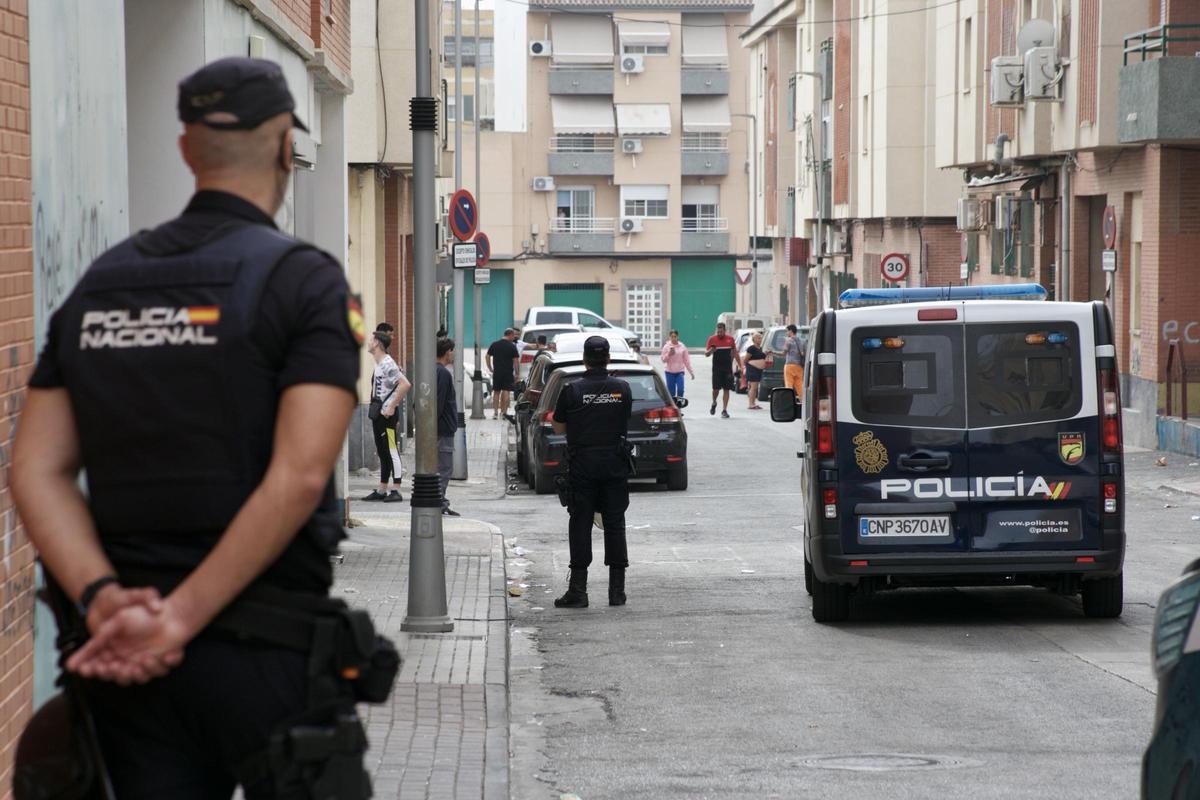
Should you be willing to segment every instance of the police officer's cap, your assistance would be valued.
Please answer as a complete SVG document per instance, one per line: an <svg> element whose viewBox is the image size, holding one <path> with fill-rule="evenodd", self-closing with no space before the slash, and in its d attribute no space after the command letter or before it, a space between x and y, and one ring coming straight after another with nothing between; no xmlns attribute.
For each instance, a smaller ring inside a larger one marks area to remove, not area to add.
<svg viewBox="0 0 1200 800"><path fill-rule="evenodd" d="M284 112L292 112L294 126L304 131L309 130L294 113L295 101L289 90L281 67L273 61L244 57L228 57L211 62L179 82L178 111L180 120L185 123L201 123L216 129L245 130L255 128L266 120Z"/></svg>
<svg viewBox="0 0 1200 800"><path fill-rule="evenodd" d="M608 356L610 351L610 347L608 339L602 336L595 335L587 338L584 343L583 348L584 355L599 355Z"/></svg>

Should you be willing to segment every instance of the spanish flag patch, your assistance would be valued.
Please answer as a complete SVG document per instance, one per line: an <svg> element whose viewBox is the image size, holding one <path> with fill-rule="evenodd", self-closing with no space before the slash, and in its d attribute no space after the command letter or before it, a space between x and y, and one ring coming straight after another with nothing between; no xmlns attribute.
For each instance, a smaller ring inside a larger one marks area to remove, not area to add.
<svg viewBox="0 0 1200 800"><path fill-rule="evenodd" d="M348 327L350 332L357 344L361 345L365 340L365 320L362 312L361 301L358 295L350 294L347 298L347 315Z"/></svg>
<svg viewBox="0 0 1200 800"><path fill-rule="evenodd" d="M215 325L219 323L220 319L220 308L217 306L198 306L196 307L188 307L188 322L192 325Z"/></svg>

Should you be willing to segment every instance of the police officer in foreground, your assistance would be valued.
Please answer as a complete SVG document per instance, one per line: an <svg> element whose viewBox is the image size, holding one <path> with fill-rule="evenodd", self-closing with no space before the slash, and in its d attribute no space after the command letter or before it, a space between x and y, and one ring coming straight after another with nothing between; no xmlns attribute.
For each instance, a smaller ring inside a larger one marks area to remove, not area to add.
<svg viewBox="0 0 1200 800"><path fill-rule="evenodd" d="M555 600L556 607L581 608L588 606L587 572L592 560L591 532L594 515L598 512L604 522L605 564L609 566L609 605L625 605L624 581L628 560L624 514L629 504L627 479L632 476L632 463L625 438L632 406L632 393L628 382L609 376L609 342L603 336L591 336L584 342L582 359L587 370L580 379L564 386L553 412L553 428L556 434L566 434L568 451L570 576L567 593Z"/></svg>
<svg viewBox="0 0 1200 800"><path fill-rule="evenodd" d="M258 59L226 58L207 65L179 84L180 149L197 189L181 216L118 244L94 262L51 321L46 345L33 374L13 456L11 484L19 512L48 572L79 615L59 620L61 630L77 623L83 645L65 657L66 672L91 717L117 798L229 798L239 783L248 798L363 798L371 792L361 761L366 742L353 702L382 702L391 686L398 660L389 642L376 637L366 615L328 597L337 542L344 536L331 477L354 406L363 320L336 259L277 230L272 219L281 206L292 170L293 127L303 128L279 65ZM87 471L87 498L76 483L81 468Z"/></svg>

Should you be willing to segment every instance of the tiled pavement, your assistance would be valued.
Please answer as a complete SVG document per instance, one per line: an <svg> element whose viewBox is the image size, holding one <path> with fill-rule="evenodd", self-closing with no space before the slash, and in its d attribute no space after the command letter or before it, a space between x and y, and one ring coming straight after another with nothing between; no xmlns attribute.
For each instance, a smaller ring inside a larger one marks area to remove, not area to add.
<svg viewBox="0 0 1200 800"><path fill-rule="evenodd" d="M363 707L370 745L366 763L372 774L376 797L409 800L508 798L507 606L501 531L486 522L464 518L443 518L448 612L456 627L445 634L412 634L399 631L407 607L409 504L351 503L350 515L356 524L343 548L344 560L337 568L335 591L352 604L369 609L379 631L396 641L404 660L392 696L385 705ZM498 499L504 494L502 457L507 444L508 423L478 419L468 423L468 481L452 481L449 491L452 507L458 498L474 500ZM351 498L369 493L373 476L351 478ZM406 470L403 492L407 496L411 485L412 447L403 452Z"/></svg>

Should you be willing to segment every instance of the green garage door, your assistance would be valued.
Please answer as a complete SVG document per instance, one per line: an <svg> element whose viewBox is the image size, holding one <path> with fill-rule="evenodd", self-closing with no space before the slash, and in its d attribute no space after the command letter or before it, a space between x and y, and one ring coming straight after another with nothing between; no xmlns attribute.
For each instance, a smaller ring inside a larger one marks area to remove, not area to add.
<svg viewBox="0 0 1200 800"><path fill-rule="evenodd" d="M720 313L736 310L734 260L698 260L676 259L672 261L671 280L671 327L678 330L682 341L688 346L694 348L703 347L714 331L717 317Z"/></svg>
<svg viewBox="0 0 1200 800"><path fill-rule="evenodd" d="M583 308L591 311L603 318L604 314L604 284L567 284L559 283L557 284L546 284L544 288L544 305L551 306L569 306Z"/></svg>
<svg viewBox="0 0 1200 800"><path fill-rule="evenodd" d="M514 324L514 298L513 269L491 269L491 283L482 286L482 314L480 338L480 345L484 348L502 336L504 329ZM474 306L473 271L465 271L466 290L464 298L464 342L459 344L460 350L474 345ZM454 322L454 299L452 289L449 294L448 311L449 329L453 338Z"/></svg>

